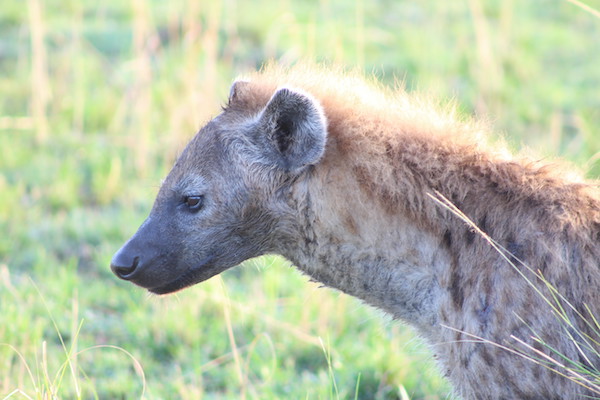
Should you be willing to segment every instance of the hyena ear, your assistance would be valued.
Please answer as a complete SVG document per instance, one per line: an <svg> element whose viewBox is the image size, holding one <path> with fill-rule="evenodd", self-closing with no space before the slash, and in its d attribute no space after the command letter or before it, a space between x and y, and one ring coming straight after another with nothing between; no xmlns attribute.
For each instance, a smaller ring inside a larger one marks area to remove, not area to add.
<svg viewBox="0 0 600 400"><path fill-rule="evenodd" d="M267 142L266 156L287 172L294 172L307 165L316 164L324 154L327 132L327 122L322 108L318 101L308 94L298 90L283 87L277 90L268 103L259 118L259 133Z"/></svg>
<svg viewBox="0 0 600 400"><path fill-rule="evenodd" d="M250 82L246 80L236 80L232 85L230 89L228 101L228 104L231 105L239 101L247 87L248 87Z"/></svg>

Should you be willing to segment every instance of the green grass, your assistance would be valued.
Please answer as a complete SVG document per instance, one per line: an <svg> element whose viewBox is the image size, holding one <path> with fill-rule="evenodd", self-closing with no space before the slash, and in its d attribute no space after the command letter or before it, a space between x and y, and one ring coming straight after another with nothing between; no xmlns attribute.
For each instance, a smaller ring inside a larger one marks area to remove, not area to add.
<svg viewBox="0 0 600 400"><path fill-rule="evenodd" d="M600 176L600 40L600 20L573 3L553 0L521 1L407 2L387 1L229 1L217 2L132 0L96 2L45 0L7 0L0 9L0 344L0 398L77 398L143 398L232 399L405 399L446 399L450 389L437 372L428 351L409 329L351 298L308 282L283 260L272 257L256 260L175 296L157 298L113 277L107 266L114 251L134 232L149 210L158 186L185 142L225 102L229 83L239 74L258 67L270 57L288 63L304 59L337 62L375 74L387 85L402 80L409 90L421 90L440 98L455 98L463 112L487 118L516 147L531 145L543 156L562 155L580 165L592 177Z"/></svg>

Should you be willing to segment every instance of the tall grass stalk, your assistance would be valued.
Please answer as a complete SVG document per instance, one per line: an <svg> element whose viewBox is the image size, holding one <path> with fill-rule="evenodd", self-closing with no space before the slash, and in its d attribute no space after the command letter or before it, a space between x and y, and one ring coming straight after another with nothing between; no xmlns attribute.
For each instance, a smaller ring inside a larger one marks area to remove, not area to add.
<svg viewBox="0 0 600 400"><path fill-rule="evenodd" d="M254 353L259 342L263 339L268 344L271 355L271 362L269 376L262 383L263 386L270 382L276 370L277 360L275 347L270 337L267 333L261 333L255 337L249 345L244 365L244 382L242 386L244 388L248 387L252 392L252 398L260 398L255 389L252 380L250 379L251 363L251 358Z"/></svg>
<svg viewBox="0 0 600 400"><path fill-rule="evenodd" d="M399 394L400 400L410 400L410 397L406 389L403 385L400 385L398 390Z"/></svg>
<svg viewBox="0 0 600 400"><path fill-rule="evenodd" d="M35 121L36 135L36 141L41 144L47 140L48 134L48 125L47 110L50 99L50 86L48 74L47 49L45 43L45 26L42 6L39 0L28 0L28 4L29 26L31 39L31 78L30 82L31 98L31 112Z"/></svg>
<svg viewBox="0 0 600 400"><path fill-rule="evenodd" d="M83 7L81 2L72 2L73 14L71 33L73 38L73 42L71 46L71 51L73 63L73 83L74 87L73 94L74 97L72 126L74 131L78 133L83 133L85 129L85 112L87 99L85 89L85 74L84 59L77 56L83 52Z"/></svg>
<svg viewBox="0 0 600 400"><path fill-rule="evenodd" d="M579 7L589 13L598 18L600 18L600 11L578 0L565 0Z"/></svg>
<svg viewBox="0 0 600 400"><path fill-rule="evenodd" d="M356 27L355 31L356 53L356 64L359 68L364 69L365 65L365 17L364 0L355 0L355 23Z"/></svg>
<svg viewBox="0 0 600 400"><path fill-rule="evenodd" d="M229 297L227 294L225 286L221 278L220 280L220 284L224 299L223 304L223 312L229 340L236 370L241 390L240 396L242 400L246 399L246 388L244 376L241 360L236 342L231 319L231 309Z"/></svg>
<svg viewBox="0 0 600 400"><path fill-rule="evenodd" d="M22 382L2 399L7 400L19 396L34 400L59 400L67 397L62 392L67 372L69 374L74 392L75 399L90 398L85 393L82 387L82 374L85 380L90 381L91 377L87 376L84 370L78 367L78 359L81 354L98 349L113 349L123 353L131 359L134 370L141 380L142 386L140 399L143 399L146 391L146 380L143 368L138 360L128 351L118 346L112 345L96 345L78 350L78 341L84 321L79 318L79 305L77 294L73 295L72 304L71 329L69 334L71 342L68 346L44 296L34 282L30 281L42 302L62 348L64 359L54 372L49 358L48 341L42 339L40 353L34 353L35 361L33 368L22 352L14 346L8 343L0 343L0 347L6 347L17 356L25 370L33 390L28 390L28 385ZM98 398L97 394L93 397ZM96 390L92 387L92 391Z"/></svg>
<svg viewBox="0 0 600 400"><path fill-rule="evenodd" d="M134 68L135 78L133 92L133 100L134 106L133 111L135 118L135 126L137 134L134 139L136 141L132 145L135 156L135 160L138 176L143 177L147 174L147 165L152 129L152 107L151 96L152 74L150 58L150 52L153 45L157 45L155 33L151 26L147 0L132 0L133 18L133 53L135 61Z"/></svg>
<svg viewBox="0 0 600 400"><path fill-rule="evenodd" d="M357 377L356 383L354 396L354 400L358 400L359 398L359 394L360 382L361 374L359 373Z"/></svg>
<svg viewBox="0 0 600 400"><path fill-rule="evenodd" d="M502 66L503 56L499 43L507 43L507 40L502 40L502 34L508 34L508 30L504 30L497 35L493 35L490 23L484 11L484 5L482 0L468 0L469 11L472 19L473 31L476 48L476 55L472 73L477 81L477 85L480 89L481 93L477 100L476 107L478 114L485 115L499 115L500 104L497 100L497 93L499 93L504 82L504 75ZM511 1L508 0L503 7L503 14L505 22L512 13Z"/></svg>
<svg viewBox="0 0 600 400"><path fill-rule="evenodd" d="M83 320L78 324L73 320L71 335L73 339L69 348L66 346L59 328L47 302L35 282L31 281L44 305L46 311L52 323L66 357L66 360L56 373L54 379L50 379L48 366L46 341L44 340L42 344L42 370L44 381L44 386L54 399L59 391L67 368L69 369L75 390L77 399L81 399L81 392L79 387L76 369L76 357L72 356L76 354L77 338L79 334ZM72 312L78 312L77 301L76 295L72 300ZM76 319L77 315L73 314L72 318Z"/></svg>
<svg viewBox="0 0 600 400"><path fill-rule="evenodd" d="M131 360L134 370L139 377L141 381L142 387L139 399L144 399L145 394L147 389L147 384L144 370L139 360L131 353L125 349L121 347L113 345L95 345L83 349L77 352L74 356L78 356L89 351L101 349L109 349L116 350L124 354Z"/></svg>
<svg viewBox="0 0 600 400"><path fill-rule="evenodd" d="M337 385L336 378L333 365L331 351L331 347L328 339L327 345L325 345L324 340L320 339L323 352L326 358L327 363L330 382L330 394L329 399L335 399L339 400L340 396L339 391Z"/></svg>

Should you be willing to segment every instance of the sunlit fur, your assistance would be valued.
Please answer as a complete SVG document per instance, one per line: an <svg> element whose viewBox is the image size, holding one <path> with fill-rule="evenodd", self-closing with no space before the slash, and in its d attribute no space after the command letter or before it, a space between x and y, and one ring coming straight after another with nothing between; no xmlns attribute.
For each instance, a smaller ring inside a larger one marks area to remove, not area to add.
<svg viewBox="0 0 600 400"><path fill-rule="evenodd" d="M503 346L518 347L511 334L549 354L547 348L534 343L531 337L535 334L561 353L588 368L600 366L598 355L586 348L584 358L566 332L565 324L552 314L542 295L549 296L544 284L516 260L520 260L545 277L589 321L586 305L600 318L600 193L596 182L587 182L562 163L537 161L529 157L511 155L499 141L490 141L485 124L458 118L452 106L440 106L426 97L383 88L356 75L304 65L287 69L271 65L262 71L242 77L249 82L242 86L225 112L230 121L256 118L278 87L297 87L313 96L323 109L328 123L325 156L292 186L289 204L297 220L296 240L286 240L278 251L315 279L362 299L411 324L427 340L458 395L465 399L578 399L587 393L584 388L533 362L491 344L472 343L472 334ZM427 195L437 192L450 200L492 238L511 252L518 268L541 290L541 295L480 236ZM568 332L581 342L576 330L597 340L598 336L571 308L565 311L576 329Z"/></svg>
<svg viewBox="0 0 600 400"><path fill-rule="evenodd" d="M228 105L191 140L164 181L148 218L115 255L110 266L117 276L159 294L167 294L204 281L248 259L268 253L281 254L311 278L356 297L411 325L431 345L439 364L462 399L579 399L592 392L569 379L570 371L548 361L548 356L586 376L600 365L594 316L600 318L600 189L560 163L543 162L509 153L499 141L491 141L484 124L458 118L453 107L436 104L427 97L383 88L354 74L303 65L287 69L272 65L233 84ZM508 252L503 255L454 213L441 206L432 196L448 200ZM188 207L188 195L203 199L198 207ZM560 303L562 320L547 301ZM547 282L565 298L553 297Z"/></svg>

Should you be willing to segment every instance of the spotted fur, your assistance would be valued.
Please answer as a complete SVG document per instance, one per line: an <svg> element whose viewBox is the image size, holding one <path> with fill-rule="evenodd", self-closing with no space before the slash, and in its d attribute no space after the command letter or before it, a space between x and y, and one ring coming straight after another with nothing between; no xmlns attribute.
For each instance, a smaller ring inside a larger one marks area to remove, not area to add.
<svg viewBox="0 0 600 400"><path fill-rule="evenodd" d="M596 182L586 181L560 163L539 162L507 152L498 142L491 144L484 124L458 118L451 106L438 106L426 97L384 89L355 75L305 66L288 69L270 66L233 84L228 106L192 140L165 181L146 224L113 258L113 269L120 276L157 293L167 293L202 281L251 257L267 253L282 254L313 279L357 297L416 328L433 349L440 366L462 399L578 399L591 394L586 388L506 348L519 348L525 355L550 354L549 346L587 369L600 366L596 341L589 347L574 344L588 337L599 339L587 309L600 318L600 191ZM431 198L433 194L447 199L507 251L504 258L481 234ZM570 327L553 313L543 296L551 297L547 286L536 276L538 270L561 295ZM185 193L206 196L206 208L193 216L180 210ZM519 344L516 338L533 347L533 351ZM535 334L547 347L532 339Z"/></svg>

